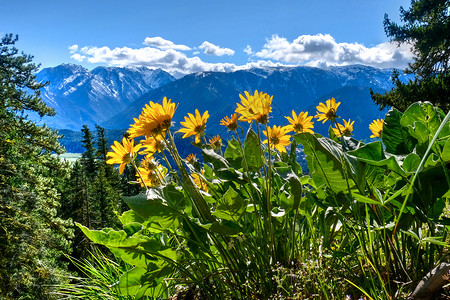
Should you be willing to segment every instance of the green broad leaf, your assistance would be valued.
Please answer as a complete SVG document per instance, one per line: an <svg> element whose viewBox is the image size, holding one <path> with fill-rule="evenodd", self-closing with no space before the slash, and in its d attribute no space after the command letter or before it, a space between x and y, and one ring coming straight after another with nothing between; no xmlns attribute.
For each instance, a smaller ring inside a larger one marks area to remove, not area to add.
<svg viewBox="0 0 450 300"><path fill-rule="evenodd" d="M362 195L355 193L352 194L356 201L357 200L359 202L375 205L381 205L383 204L378 201Z"/></svg>
<svg viewBox="0 0 450 300"><path fill-rule="evenodd" d="M432 136L430 136L430 132L425 124L421 122L415 122L413 125L415 126L408 126L408 133L417 140L419 144L426 144L427 147L428 145L428 141L431 140Z"/></svg>
<svg viewBox="0 0 450 300"><path fill-rule="evenodd" d="M361 159L371 161L377 161L377 162L385 159L386 158L383 150L383 146L381 142L379 141L378 141L376 142L369 143L356 150L347 152L349 153L349 154Z"/></svg>
<svg viewBox="0 0 450 300"><path fill-rule="evenodd" d="M294 138L297 142L303 145L304 153L305 152L309 170L316 186L326 185L332 190L337 193L342 191L347 190L347 182L341 162L333 153L336 153L331 146L327 149L322 144L315 136L308 133L302 133L294 135Z"/></svg>
<svg viewBox="0 0 450 300"><path fill-rule="evenodd" d="M141 279L147 271L146 269L138 267L134 267L134 268L128 271L121 276L119 280L118 288L120 293L125 296L135 296L139 290L142 286L141 281Z"/></svg>
<svg viewBox="0 0 450 300"><path fill-rule="evenodd" d="M353 151L349 151L348 154L355 157L360 161L368 164L373 166L382 167L389 170L393 171L398 174L405 177L407 175L402 168L401 168L397 159L400 160L400 157L394 156L390 156L389 158L385 158L385 154L384 154L381 142L374 142L365 145L358 149Z"/></svg>
<svg viewBox="0 0 450 300"><path fill-rule="evenodd" d="M163 191L162 189L164 199L165 199L169 206L179 211L183 211L185 209L186 205L186 200L184 195L182 191L170 183L169 185L164 186Z"/></svg>
<svg viewBox="0 0 450 300"><path fill-rule="evenodd" d="M127 236L131 236L138 232L142 230L143 226L142 223L137 222L134 222L126 224L123 226L123 230L127 233Z"/></svg>
<svg viewBox="0 0 450 300"><path fill-rule="evenodd" d="M291 166L284 162L280 161L275 161L273 165L273 166L278 174L285 174L292 171L292 170Z"/></svg>
<svg viewBox="0 0 450 300"><path fill-rule="evenodd" d="M173 267L170 265L166 265L161 268L146 272L146 274L142 277L142 281L146 283L148 287L152 287L152 292L157 292L153 295L157 300L160 295L160 293L164 291L164 288L160 288L163 286L161 286L162 280L169 276L173 273ZM140 299L138 298L137 297L141 294L136 293L136 299ZM148 293L144 293L141 295L148 295ZM161 287L155 290L158 286Z"/></svg>
<svg viewBox="0 0 450 300"><path fill-rule="evenodd" d="M134 211L141 217L145 220L145 224L146 228L152 228L160 231L171 230L177 230L179 223L179 218L185 217L180 211L165 204L155 201L145 199L142 197L126 197L124 199L128 206Z"/></svg>
<svg viewBox="0 0 450 300"><path fill-rule="evenodd" d="M233 168L238 169L242 168L242 155L240 147L239 142L233 137L228 143L227 147L224 153L225 158Z"/></svg>
<svg viewBox="0 0 450 300"><path fill-rule="evenodd" d="M212 148L212 147L207 145L207 146L202 147L202 152L203 158L206 163L211 163L214 167L216 169L225 168L229 168L228 163L226 159L215 152Z"/></svg>
<svg viewBox="0 0 450 300"><path fill-rule="evenodd" d="M230 168L226 169L222 169L216 170L216 176L222 180L227 180L236 182L240 184L245 184L246 182L244 179L244 174L238 171L234 168Z"/></svg>
<svg viewBox="0 0 450 300"><path fill-rule="evenodd" d="M328 133L329 138L334 141L338 143L340 142L339 139L339 138L335 133L332 126L329 126Z"/></svg>
<svg viewBox="0 0 450 300"><path fill-rule="evenodd" d="M442 159L446 162L450 162L450 137L447 139L441 152L442 154Z"/></svg>
<svg viewBox="0 0 450 300"><path fill-rule="evenodd" d="M222 198L218 201L216 209L213 213L213 215L221 219L233 221L239 220L240 216L244 213L247 206L247 201L243 201L245 200L230 186L226 193L224 194Z"/></svg>
<svg viewBox="0 0 450 300"><path fill-rule="evenodd" d="M136 214L133 210L129 210L125 212L120 216L118 216L119 219L122 224L125 225L129 223L135 223L135 222L143 224L142 223L144 222L143 218L142 218Z"/></svg>
<svg viewBox="0 0 450 300"><path fill-rule="evenodd" d="M149 255L148 251L136 248L117 248L111 247L110 250L114 255L114 256L119 258L130 265L135 266L146 269L148 268L150 264L155 264L159 261L157 259ZM161 263L164 263L164 261L160 260Z"/></svg>
<svg viewBox="0 0 450 300"><path fill-rule="evenodd" d="M419 166L420 164L421 159L417 154L413 153L411 153L404 159L403 164L403 168L406 172L411 173L415 172Z"/></svg>
<svg viewBox="0 0 450 300"><path fill-rule="evenodd" d="M420 142L430 141L437 131L439 127L441 122L440 118L432 104L428 102L421 103L417 102L408 107L408 108L403 114L401 121L401 125L404 127L409 128L416 132L415 137Z"/></svg>
<svg viewBox="0 0 450 300"><path fill-rule="evenodd" d="M249 167L258 170L263 167L263 160L261 159L260 142L256 133L250 127L246 135L246 137L244 143L244 155L247 163Z"/></svg>
<svg viewBox="0 0 450 300"><path fill-rule="evenodd" d="M211 232L226 236L235 235L241 232L241 230L240 226L236 223L232 221L225 220L221 222L216 222L208 224L200 225L202 227L210 231Z"/></svg>
<svg viewBox="0 0 450 300"><path fill-rule="evenodd" d="M212 179L214 176L214 170L207 164L203 164L203 170L204 168L203 174L200 170L200 172L196 172L201 176L205 178L206 179Z"/></svg>
<svg viewBox="0 0 450 300"><path fill-rule="evenodd" d="M128 236L126 231L122 230L116 231L110 228L106 228L101 230L92 230L78 223L75 223L90 240L95 243L103 245L109 247L133 247L138 245L144 242L148 241L148 237L138 234L132 236Z"/></svg>
<svg viewBox="0 0 450 300"><path fill-rule="evenodd" d="M387 152L397 155L413 153L412 152L414 148L417 143L417 140L410 136L407 130L401 125L400 121L403 115L403 114L394 108L385 115L383 130L381 136Z"/></svg>
<svg viewBox="0 0 450 300"><path fill-rule="evenodd" d="M291 209L296 211L299 207L302 197L303 190L302 185L298 176L293 172L289 173L286 178L290 185L290 192L291 196L289 198L290 202L292 202L292 206Z"/></svg>

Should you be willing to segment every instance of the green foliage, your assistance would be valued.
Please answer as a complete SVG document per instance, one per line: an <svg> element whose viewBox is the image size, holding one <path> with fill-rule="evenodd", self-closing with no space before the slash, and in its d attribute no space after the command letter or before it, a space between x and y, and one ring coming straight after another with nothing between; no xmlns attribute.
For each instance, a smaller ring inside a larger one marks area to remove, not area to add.
<svg viewBox="0 0 450 300"><path fill-rule="evenodd" d="M389 299L405 295L415 287L410 282L417 282L439 262L445 259L448 245L449 223L445 211L450 189L450 154L450 115L428 103L414 103L403 113L393 108L386 117L380 139L364 144L349 137L337 137L332 130L329 138L309 133L295 134L290 153L278 152L265 146L259 137L260 127L268 125L251 124L243 142L237 131L224 152L202 144L203 163L181 160L170 129L163 141L177 168L166 161L171 173L144 193L124 198L131 210L124 212L119 218L122 224L120 229L106 228L96 231L81 224L77 225L92 242L108 247L114 255L134 267L122 275L117 282L118 291L124 296L138 298L146 296L164 300L168 295L181 296L194 294L201 299L302 298L345 299L348 295L352 298ZM300 148L306 157L309 173L303 174L295 156Z"/></svg>
<svg viewBox="0 0 450 300"><path fill-rule="evenodd" d="M63 179L67 176L67 166L51 154L62 153L63 149L59 146L57 133L45 126L38 126L27 118L28 113L36 113L41 116L53 115L54 111L41 100L39 89L46 85L36 82L34 74L39 68L31 62L33 57L24 54L20 55L14 45L18 38L12 35L5 35L0 42L0 241L0 298L13 299L47 299L52 298L49 285L68 280L63 276L56 276L66 272L66 264L62 259L62 253L70 250L69 238L72 234L68 222L57 216Z"/></svg>
<svg viewBox="0 0 450 300"><path fill-rule="evenodd" d="M384 94L376 94L371 91L372 98L382 109L387 106L391 106L403 111L411 104L418 101L428 101L446 111L450 109L450 75L449 71L450 51L450 17L449 12L450 4L449 0L412 0L409 10L400 9L402 24L393 23L385 14L384 26L386 34L394 41L411 45L414 56L414 61L406 71L410 73L415 73L417 77L407 83L402 83L399 79L399 73L394 71L392 79L395 88Z"/></svg>

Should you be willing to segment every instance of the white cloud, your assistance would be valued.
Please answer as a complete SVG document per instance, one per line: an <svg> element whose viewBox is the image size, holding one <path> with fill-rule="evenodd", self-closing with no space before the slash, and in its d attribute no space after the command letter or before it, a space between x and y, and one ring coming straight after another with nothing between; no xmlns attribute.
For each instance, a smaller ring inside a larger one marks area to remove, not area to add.
<svg viewBox="0 0 450 300"><path fill-rule="evenodd" d="M358 43L338 43L329 35L303 35L290 42L286 38L275 35L268 39L260 51L256 52L248 44L244 51L253 59L248 63L242 66L231 63L210 63L202 61L198 56L199 52L195 50L190 56L174 48L175 46L181 49L190 48L183 45L174 45L170 48L168 43L164 46L164 41L169 42L161 38L145 42L155 47L148 46L139 48L119 47L115 48L90 46L85 48L74 44L68 48L71 54L71 58L79 62L85 62L115 66L146 66L152 68L161 68L177 77L192 73L204 71L219 71L228 72L245 69L267 67L308 65L321 68L333 65L363 64L381 68L388 67L404 68L412 59L411 49L406 44L399 47L390 43L383 43L370 48ZM235 51L225 48L221 48L205 41L200 47L206 53L217 55L233 55Z"/></svg>
<svg viewBox="0 0 450 300"><path fill-rule="evenodd" d="M243 50L246 54L247 52L247 55L251 55L253 54L252 47L251 49L250 45L247 45L245 49Z"/></svg>
<svg viewBox="0 0 450 300"><path fill-rule="evenodd" d="M254 56L265 59L271 59L282 62L313 66L336 65L363 64L378 67L393 67L402 68L406 67L413 57L410 49L407 45L397 48L393 43L384 43L368 48L361 44L357 43L337 43L331 35L327 34L319 34L317 35L303 35L290 42L285 38L274 35L268 39L262 50L256 53Z"/></svg>
<svg viewBox="0 0 450 300"><path fill-rule="evenodd" d="M172 49L182 51L187 51L191 50L191 48L185 45L179 45L175 44L171 41L164 39L161 37L146 37L143 43L145 45L152 47L156 47L163 50Z"/></svg>
<svg viewBox="0 0 450 300"><path fill-rule="evenodd" d="M125 47L113 49L106 47L83 47L79 50L80 53L72 54L72 58L78 61L86 61L90 63L103 63L116 66L146 66L152 68L160 68L176 76L180 76L192 73L204 71L221 71L226 72L233 71L237 65L226 63L209 63L203 62L198 56L188 57L183 53L172 49L164 50L148 47L136 49Z"/></svg>
<svg viewBox="0 0 450 300"><path fill-rule="evenodd" d="M68 47L68 48L70 51L70 53L74 53L78 50L79 46L75 44L73 45Z"/></svg>
<svg viewBox="0 0 450 300"><path fill-rule="evenodd" d="M71 58L79 62L82 62L86 60L86 56L78 54L79 53L76 53L72 55Z"/></svg>
<svg viewBox="0 0 450 300"><path fill-rule="evenodd" d="M211 55L220 56L226 55L230 56L234 55L235 51L231 49L227 48L222 48L207 41L205 41L198 47L203 50L204 50L204 53L207 54Z"/></svg>

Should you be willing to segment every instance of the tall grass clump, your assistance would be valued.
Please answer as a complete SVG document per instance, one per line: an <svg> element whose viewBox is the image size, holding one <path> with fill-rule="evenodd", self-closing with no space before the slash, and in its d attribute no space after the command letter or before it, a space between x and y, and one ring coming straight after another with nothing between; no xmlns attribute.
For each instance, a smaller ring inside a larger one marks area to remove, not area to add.
<svg viewBox="0 0 450 300"><path fill-rule="evenodd" d="M119 217L124 229L91 230L79 224L83 232L94 242L108 247L114 255L133 267L121 276L114 285L120 294L138 299L147 296L155 299L186 295L200 299L279 299L283 298L312 299L384 299L401 298L413 290L420 279L438 264L447 260L448 232L450 221L445 212L450 188L450 128L449 115L428 103L415 103L403 113L393 109L382 119L366 125L372 130L374 141L365 144L352 138L354 120L340 118L338 110L340 103L331 98L317 107L317 116L308 116L308 112L292 113L284 126L269 124L273 97L261 92L242 94L234 114L223 119L221 125L226 126L232 136L225 146L219 136L206 140L206 127L210 112L187 114L178 131L173 130L172 121L177 105L166 98L160 103L149 102L128 131L129 137L112 145L109 163L119 165L120 172L129 164L137 170L136 183L142 186L143 192L137 196L124 198L130 209ZM185 158L180 156L173 136L181 132L184 138L194 137L193 144L202 150L202 159L192 154ZM314 118L330 125L327 138L314 132ZM298 152L306 156L308 171L303 171L299 163ZM144 136L138 145L133 139Z"/></svg>

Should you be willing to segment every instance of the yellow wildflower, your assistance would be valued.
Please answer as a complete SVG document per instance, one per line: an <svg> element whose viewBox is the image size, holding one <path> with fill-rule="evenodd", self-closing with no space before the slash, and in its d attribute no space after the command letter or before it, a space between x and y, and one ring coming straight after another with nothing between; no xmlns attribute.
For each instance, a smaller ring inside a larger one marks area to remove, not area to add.
<svg viewBox="0 0 450 300"><path fill-rule="evenodd" d="M238 125L237 122L238 118L238 114L236 113L231 115L231 118L227 116L226 116L221 120L220 125L222 125L226 126L229 130L233 131L237 129Z"/></svg>
<svg viewBox="0 0 450 300"><path fill-rule="evenodd" d="M310 129L314 127L313 122L311 121L313 117L311 116L308 117L308 112L302 112L297 116L294 110L292 110L292 118L288 117L284 117L291 123L287 127L290 131L294 131L295 133L299 133L308 132L312 134L314 134L314 132Z"/></svg>
<svg viewBox="0 0 450 300"><path fill-rule="evenodd" d="M136 174L137 181L141 184L142 187L146 186L149 187L153 187L161 184L163 179L166 175L168 170L161 165L157 165L156 168L151 169L147 168L138 167L141 176L138 174ZM145 184L141 181L144 180ZM142 179L141 178L142 175Z"/></svg>
<svg viewBox="0 0 450 300"><path fill-rule="evenodd" d="M208 192L208 188L206 183L204 179L198 174L195 173L191 175L195 184L196 184L198 188L206 192ZM204 173L203 169L202 171L201 169L202 174Z"/></svg>
<svg viewBox="0 0 450 300"><path fill-rule="evenodd" d="M221 147L222 145L221 141L222 141L221 137L218 135L216 136L212 137L214 138L209 139L209 144L215 149L217 149Z"/></svg>
<svg viewBox="0 0 450 300"><path fill-rule="evenodd" d="M335 120L338 116L336 115L337 109L341 103L341 102L336 103L336 101L334 98L326 100L326 105L322 103L321 103L316 107L317 111L315 118L318 118L318 122L323 120L323 124L324 123L328 120L332 122L336 121Z"/></svg>
<svg viewBox="0 0 450 300"><path fill-rule="evenodd" d="M134 139L129 140L124 137L121 143L115 141L111 147L113 151L106 154L111 158L106 162L109 164L120 164L119 171L121 175L124 170L125 166L131 162L136 152L141 148L141 144L134 145Z"/></svg>
<svg viewBox="0 0 450 300"><path fill-rule="evenodd" d="M266 144L270 143L269 145L271 149L275 148L280 152L287 152L285 148L286 145L287 147L290 143L290 135L286 135L289 131L289 130L286 125L283 127L274 125L272 128L268 127L267 131L263 131L264 135L268 138L262 142Z"/></svg>
<svg viewBox="0 0 450 300"><path fill-rule="evenodd" d="M196 163L197 161L196 154L190 153L192 154L190 154L186 157L186 161L190 164L192 165Z"/></svg>
<svg viewBox="0 0 450 300"><path fill-rule="evenodd" d="M371 130L373 134L370 137L370 138L381 137L381 132L383 131L383 127L384 121L383 119L376 119L378 120L374 120L369 126L370 131Z"/></svg>
<svg viewBox="0 0 450 300"><path fill-rule="evenodd" d="M170 98L168 101L165 96L162 104L154 103L150 100L150 105L146 104L141 114L138 119L134 118L135 123L131 125L131 127L128 131L132 138L144 135L148 138L163 134L170 127L172 123L172 119L175 112L176 107L175 103L172 103Z"/></svg>
<svg viewBox="0 0 450 300"><path fill-rule="evenodd" d="M188 113L188 117L185 116L185 122L180 122L181 125L185 127L186 128L182 128L178 131L184 133L183 138L186 138L195 135L195 143L200 143L200 138L203 133L204 133L206 126L206 122L209 117L209 115L208 111L205 111L203 115L200 115L200 114L197 108L195 111L195 117L192 113Z"/></svg>
<svg viewBox="0 0 450 300"><path fill-rule="evenodd" d="M334 133L339 137L341 137L341 132L344 136L348 137L352 135L354 121L351 121L349 118L348 123L345 119L344 121L343 119L344 125L337 123L337 127L335 128L333 128Z"/></svg>
<svg viewBox="0 0 450 300"><path fill-rule="evenodd" d="M266 124L268 119L268 114L272 111L271 105L273 97L265 93L255 90L254 95L250 95L246 90L245 93L246 98L240 94L241 103L237 103L238 108L234 111L242 116L238 120L250 122L254 120L262 124Z"/></svg>
<svg viewBox="0 0 450 300"><path fill-rule="evenodd" d="M146 139L141 141L141 145L146 149L144 149L139 154L150 156L151 156L155 153L159 153L163 151L165 148L165 144L162 136L157 136L156 138L152 137L150 137Z"/></svg>

